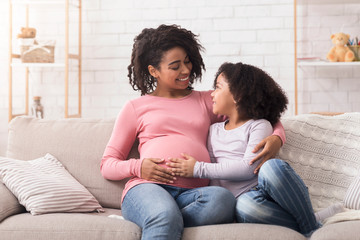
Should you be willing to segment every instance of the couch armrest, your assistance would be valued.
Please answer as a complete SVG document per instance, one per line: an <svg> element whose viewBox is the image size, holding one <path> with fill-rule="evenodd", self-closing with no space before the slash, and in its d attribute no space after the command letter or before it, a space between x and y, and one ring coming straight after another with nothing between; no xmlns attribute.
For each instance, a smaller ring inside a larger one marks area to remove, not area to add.
<svg viewBox="0 0 360 240"><path fill-rule="evenodd" d="M0 180L0 222L4 220L6 218L12 215L14 215L25 211L25 208L21 205L19 203L17 199L5 185Z"/></svg>

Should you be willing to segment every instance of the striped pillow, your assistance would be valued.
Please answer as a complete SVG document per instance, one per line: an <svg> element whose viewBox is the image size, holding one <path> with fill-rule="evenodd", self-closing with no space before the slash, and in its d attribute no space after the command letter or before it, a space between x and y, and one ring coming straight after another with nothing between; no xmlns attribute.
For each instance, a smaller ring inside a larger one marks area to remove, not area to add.
<svg viewBox="0 0 360 240"><path fill-rule="evenodd" d="M90 212L94 211L103 212L103 209L93 195L82 185L74 178L70 174L58 160L50 154L46 154L45 156L37 159L26 161L0 157L0 177L6 186L17 198L20 203L33 215L37 215L46 213L63 212Z"/></svg>
<svg viewBox="0 0 360 240"><path fill-rule="evenodd" d="M350 185L348 189L344 198L344 206L347 208L358 210L360 210L360 175L358 175Z"/></svg>

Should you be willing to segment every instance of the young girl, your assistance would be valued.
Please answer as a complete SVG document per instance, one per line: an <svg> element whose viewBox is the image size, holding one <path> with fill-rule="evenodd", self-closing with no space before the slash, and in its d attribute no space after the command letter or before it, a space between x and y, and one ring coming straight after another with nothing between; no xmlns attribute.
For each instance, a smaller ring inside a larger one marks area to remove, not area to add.
<svg viewBox="0 0 360 240"><path fill-rule="evenodd" d="M275 224L291 228L307 236L321 226L316 219L310 200L307 188L301 179L287 163L278 159L273 159L264 163L260 170L259 175L254 174L254 169L258 163L250 165L250 161L254 156L252 149L259 141L273 133L272 125L277 122L284 111L288 102L287 98L279 86L270 76L260 69L253 66L241 63L225 63L218 70L215 80L215 91L211 94L213 101L213 113L225 115L229 118L224 122L214 124L210 127L208 139L208 148L212 163L198 161L190 154L183 154L184 159L174 158L168 164L177 175L186 177L211 178L211 185L222 186L230 190L237 199L236 208L236 218L238 222Z"/></svg>
<svg viewBox="0 0 360 240"><path fill-rule="evenodd" d="M206 145L208 129L212 123L223 121L224 117L213 114L210 91L201 92L192 90L191 84L200 79L204 65L200 52L202 48L192 32L174 25L162 25L157 28L144 29L135 39L132 52L131 63L128 68L130 83L134 90L140 90L142 96L126 103L117 117L111 137L106 147L101 163L101 173L106 179L119 180L130 178L126 185L122 195L122 213L125 219L133 222L142 228L142 239L180 239L183 227L232 222L234 213L235 199L231 192L222 187L214 186L208 186L210 180L206 179L176 177L165 164L169 157L173 158L180 157L182 152L186 152L204 162L211 162ZM260 154L266 154L278 151L281 144L278 136L272 136L265 141L268 150ZM127 159L128 154L137 138L139 142L140 159ZM278 124L277 132L284 138L284 129Z"/></svg>

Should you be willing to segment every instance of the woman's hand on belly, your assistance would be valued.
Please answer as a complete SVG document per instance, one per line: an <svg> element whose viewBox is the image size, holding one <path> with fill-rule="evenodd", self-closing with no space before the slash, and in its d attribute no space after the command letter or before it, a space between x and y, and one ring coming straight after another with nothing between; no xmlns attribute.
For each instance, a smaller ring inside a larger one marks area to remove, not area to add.
<svg viewBox="0 0 360 240"><path fill-rule="evenodd" d="M141 170L141 178L151 181L153 181L163 183L173 183L176 179L177 178L173 176L176 175L168 168L162 167L157 164L164 163L165 159L155 158L144 158L142 163Z"/></svg>

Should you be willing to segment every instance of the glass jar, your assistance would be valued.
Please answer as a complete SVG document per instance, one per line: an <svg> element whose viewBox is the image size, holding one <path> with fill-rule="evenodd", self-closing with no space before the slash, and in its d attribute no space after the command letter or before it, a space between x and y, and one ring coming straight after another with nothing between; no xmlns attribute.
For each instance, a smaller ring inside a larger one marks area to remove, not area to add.
<svg viewBox="0 0 360 240"><path fill-rule="evenodd" d="M43 108L43 107L40 102L41 98L40 96L34 96L33 99L34 100L33 104L31 108L31 114L33 117L42 119L44 117Z"/></svg>

